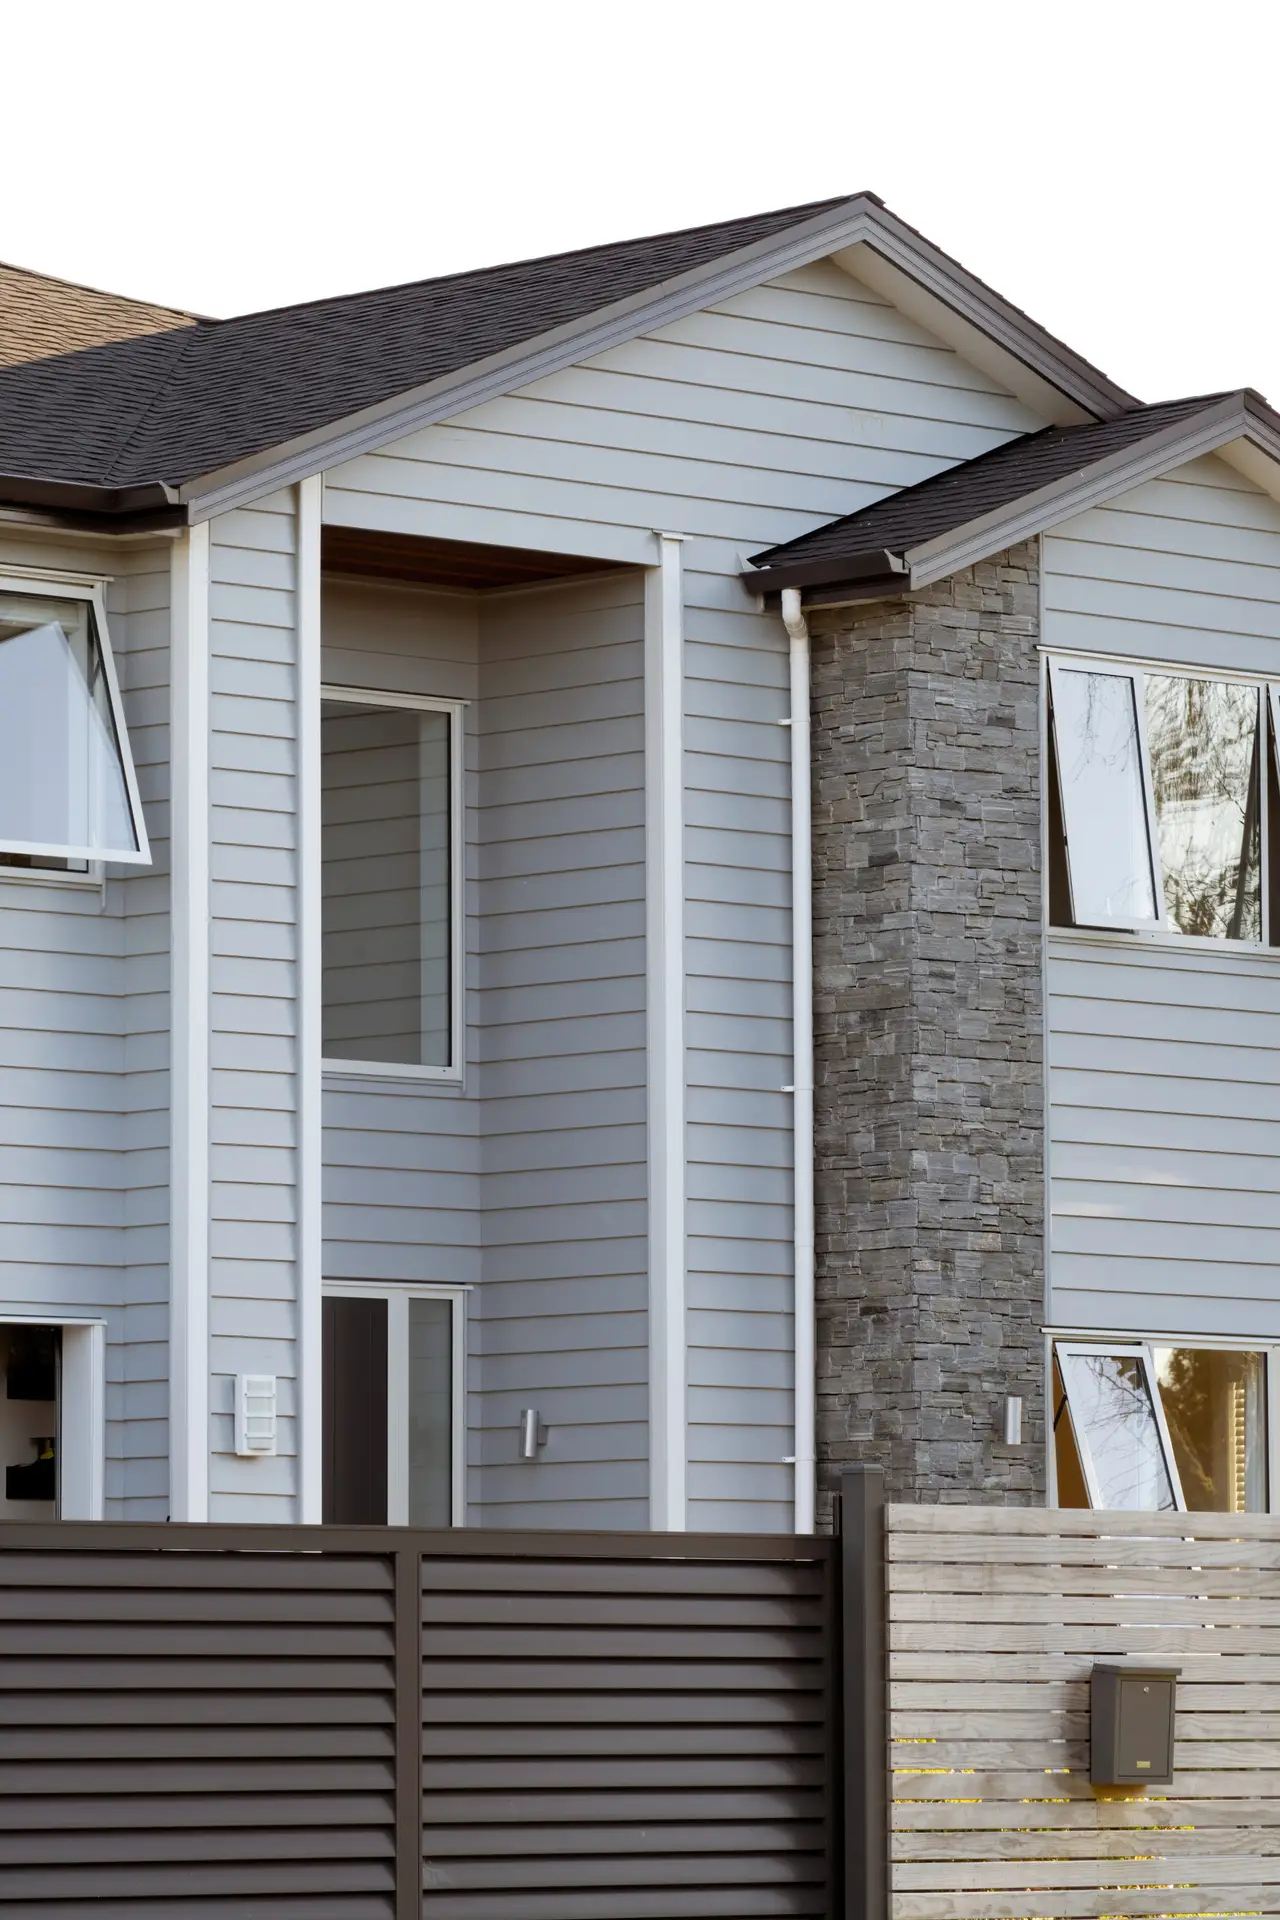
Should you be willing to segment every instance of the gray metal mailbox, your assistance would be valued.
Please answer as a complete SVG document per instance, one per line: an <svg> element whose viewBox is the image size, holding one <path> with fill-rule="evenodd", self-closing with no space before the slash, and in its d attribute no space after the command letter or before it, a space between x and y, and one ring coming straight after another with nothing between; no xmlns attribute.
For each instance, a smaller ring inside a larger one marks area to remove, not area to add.
<svg viewBox="0 0 1280 1920"><path fill-rule="evenodd" d="M1091 1677L1091 1782L1096 1785L1169 1784L1173 1773L1175 1685L1180 1668L1144 1667L1101 1663L1093 1666Z"/></svg>

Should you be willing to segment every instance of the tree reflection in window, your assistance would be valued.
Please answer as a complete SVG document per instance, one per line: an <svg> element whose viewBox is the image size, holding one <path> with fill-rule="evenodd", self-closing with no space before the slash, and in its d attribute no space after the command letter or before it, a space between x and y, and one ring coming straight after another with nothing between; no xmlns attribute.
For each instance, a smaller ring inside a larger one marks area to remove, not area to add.
<svg viewBox="0 0 1280 1920"><path fill-rule="evenodd" d="M1159 1511L1174 1509L1177 1503L1141 1355L1100 1350L1063 1349L1060 1357L1074 1431L1090 1486L1091 1503L1105 1509Z"/></svg>
<svg viewBox="0 0 1280 1920"><path fill-rule="evenodd" d="M1261 844L1259 798L1259 704L1257 688L1230 682L1151 673L1145 674L1145 705L1158 843L1163 871L1165 909L1172 927L1186 934L1258 941L1261 937Z"/></svg>

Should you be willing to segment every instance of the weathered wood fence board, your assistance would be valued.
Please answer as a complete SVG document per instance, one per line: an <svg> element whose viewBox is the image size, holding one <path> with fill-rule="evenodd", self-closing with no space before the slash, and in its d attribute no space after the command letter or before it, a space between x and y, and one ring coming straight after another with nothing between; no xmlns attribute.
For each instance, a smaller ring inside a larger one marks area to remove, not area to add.
<svg viewBox="0 0 1280 1920"><path fill-rule="evenodd" d="M1280 1914L1280 1519L1253 1516L1120 1514L890 1505L885 1511L892 1920L1042 1920L1055 1916ZM1180 1667L1174 1783L1124 1797L1098 1798L1089 1783L1088 1675L1095 1660L1129 1656L1169 1660Z"/></svg>

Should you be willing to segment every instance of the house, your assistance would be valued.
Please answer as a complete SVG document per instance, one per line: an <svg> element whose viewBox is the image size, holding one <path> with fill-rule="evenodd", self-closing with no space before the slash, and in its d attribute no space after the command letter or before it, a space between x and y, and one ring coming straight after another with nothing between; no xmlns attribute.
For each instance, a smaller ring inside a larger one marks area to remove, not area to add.
<svg viewBox="0 0 1280 1920"><path fill-rule="evenodd" d="M1260 1509L1276 1496L1273 1347L1280 1345L1280 781L1280 419L1247 391L1144 406L865 193L708 227L216 322L0 268L0 1438L5 1515L805 1531L841 1463L879 1458L908 1497Z"/></svg>

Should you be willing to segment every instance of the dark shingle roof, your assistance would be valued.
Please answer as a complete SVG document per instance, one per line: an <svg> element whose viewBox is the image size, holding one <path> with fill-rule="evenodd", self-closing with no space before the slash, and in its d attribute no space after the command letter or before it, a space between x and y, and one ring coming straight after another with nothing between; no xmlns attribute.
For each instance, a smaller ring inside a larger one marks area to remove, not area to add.
<svg viewBox="0 0 1280 1920"><path fill-rule="evenodd" d="M841 568L883 553L901 555L1105 459L1214 405L1226 395L1209 395L1134 408L1107 421L1067 428L1049 428L1016 439L799 537L751 556L752 567L787 576L799 573L835 581Z"/></svg>
<svg viewBox="0 0 1280 1920"><path fill-rule="evenodd" d="M848 203L849 195L747 218L184 328L0 370L0 474L117 488L183 482L282 443L541 335Z"/></svg>

